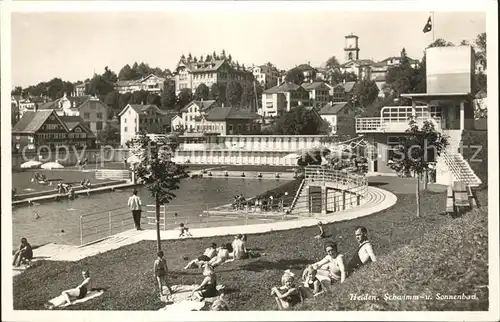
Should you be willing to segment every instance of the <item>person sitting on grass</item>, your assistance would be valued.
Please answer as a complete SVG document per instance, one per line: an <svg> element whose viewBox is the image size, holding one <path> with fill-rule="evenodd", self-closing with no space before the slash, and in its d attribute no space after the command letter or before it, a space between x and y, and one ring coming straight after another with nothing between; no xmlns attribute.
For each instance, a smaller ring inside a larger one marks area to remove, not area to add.
<svg viewBox="0 0 500 322"><path fill-rule="evenodd" d="M229 262L234 261L234 258L231 258L231 254L233 250L231 244L227 243L220 246L217 253L217 256L211 259L208 264L212 267L215 267L223 264Z"/></svg>
<svg viewBox="0 0 500 322"><path fill-rule="evenodd" d="M317 224L320 231L320 233L313 238L317 239L322 239L326 237L326 235L323 228L321 220L320 222L319 220L318 224Z"/></svg>
<svg viewBox="0 0 500 322"><path fill-rule="evenodd" d="M317 269L311 266L308 266L305 271L305 276L304 283L305 289L311 292L312 292L313 297L314 296L318 294L323 291L322 285L318 278L317 277Z"/></svg>
<svg viewBox="0 0 500 322"><path fill-rule="evenodd" d="M347 265L347 270L349 274L360 268L361 266L366 264L370 262L376 262L376 257L374 253L373 248L368 238L367 233L367 229L362 226L356 226L355 229L355 237L358 242L358 246L355 251L353 256Z"/></svg>
<svg viewBox="0 0 500 322"><path fill-rule="evenodd" d="M180 223L180 233L179 237L192 237L192 235L189 231L189 228L185 227L184 223Z"/></svg>
<svg viewBox="0 0 500 322"><path fill-rule="evenodd" d="M204 278L201 284L195 288L192 292L191 297L200 301L205 300L203 299L217 296L217 281L215 272L213 267L209 264L205 264L204 267L203 274Z"/></svg>
<svg viewBox="0 0 500 322"><path fill-rule="evenodd" d="M244 240L243 242L243 236L242 234L238 234L232 243L233 253L233 258L236 259L247 259L249 256L248 251L247 253L246 244Z"/></svg>
<svg viewBox="0 0 500 322"><path fill-rule="evenodd" d="M166 261L164 257L164 253L163 251L159 251L158 250L157 255L158 256L154 263L154 273L158 283L160 294L160 298L164 295L168 295L172 294L172 290L168 284L168 279L167 277L168 273L168 269ZM165 288L169 293L165 294Z"/></svg>
<svg viewBox="0 0 500 322"><path fill-rule="evenodd" d="M201 267L208 262L217 255L217 247L216 243L212 243L210 247L206 248L204 254L195 259L194 259L187 264L184 268L184 269L197 268Z"/></svg>
<svg viewBox="0 0 500 322"><path fill-rule="evenodd" d="M230 309L229 305L225 299L224 293L221 293L218 299L215 300L212 305L210 309L210 311L230 311Z"/></svg>
<svg viewBox="0 0 500 322"><path fill-rule="evenodd" d="M344 260L344 256L338 252L337 243L329 241L325 243L325 250L327 254L324 259L316 263L312 264L312 268L317 269L317 274L329 278L331 283L339 281L342 283L344 282L347 275ZM304 279L307 270L305 270L303 274Z"/></svg>
<svg viewBox="0 0 500 322"><path fill-rule="evenodd" d="M19 267L22 262L26 260L31 261L33 257L33 251L31 246L28 242L26 238L22 237L24 238L21 238L21 244L18 250L15 252L13 260L13 266Z"/></svg>
<svg viewBox="0 0 500 322"><path fill-rule="evenodd" d="M92 283L89 272L88 270L84 270L83 269L82 274L84 281L75 288L63 291L60 295L63 295L68 305L71 305L73 300L82 299L86 296L87 292L91 290L91 285Z"/></svg>
<svg viewBox="0 0 500 322"><path fill-rule="evenodd" d="M286 310L301 302L302 298L299 288L295 287L295 275L287 269L281 279L282 285L281 287L273 287L271 290L271 295L275 296L279 303L282 308Z"/></svg>

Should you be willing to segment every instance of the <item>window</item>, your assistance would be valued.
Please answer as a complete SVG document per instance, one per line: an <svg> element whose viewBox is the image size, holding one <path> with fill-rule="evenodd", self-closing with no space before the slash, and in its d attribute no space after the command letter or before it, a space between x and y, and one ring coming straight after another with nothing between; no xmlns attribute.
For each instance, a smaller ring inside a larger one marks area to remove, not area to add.
<svg viewBox="0 0 500 322"><path fill-rule="evenodd" d="M96 118L98 119L102 119L102 113L96 113Z"/></svg>
<svg viewBox="0 0 500 322"><path fill-rule="evenodd" d="M252 125L248 124L246 126L246 131L249 132L251 131L251 126Z"/></svg>
<svg viewBox="0 0 500 322"><path fill-rule="evenodd" d="M96 130L99 131L103 129L103 123L101 122L96 122Z"/></svg>
<svg viewBox="0 0 500 322"><path fill-rule="evenodd" d="M124 123L126 124L127 123L127 119L125 117L124 119Z"/></svg>
<svg viewBox="0 0 500 322"><path fill-rule="evenodd" d="M88 113L84 113L84 119L90 119L90 113L86 112Z"/></svg>
<svg viewBox="0 0 500 322"><path fill-rule="evenodd" d="M124 132L128 132L128 129L125 125L124 130Z"/></svg>

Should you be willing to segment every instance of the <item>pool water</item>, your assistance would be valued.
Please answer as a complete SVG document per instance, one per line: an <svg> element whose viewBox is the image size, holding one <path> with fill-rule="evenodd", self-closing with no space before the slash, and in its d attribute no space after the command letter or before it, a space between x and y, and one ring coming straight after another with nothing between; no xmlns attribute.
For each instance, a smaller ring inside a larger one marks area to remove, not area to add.
<svg viewBox="0 0 500 322"><path fill-rule="evenodd" d="M87 196L82 196L72 201L66 200L25 207L14 208L12 214L13 238L13 245L18 246L21 237L26 237L32 245L42 245L46 243L70 244L75 245L80 244L80 233L79 224L81 215L92 213L99 213L103 218L107 218L109 210L121 208L117 211L128 212L127 201L133 189L120 190L122 191L109 192ZM205 178L201 179L187 179L181 182L180 189L174 192L177 196L167 207L167 214L170 223L182 221L187 223L191 227L199 227L204 218L199 216L204 210L232 202L233 195L242 194L248 198L285 184L286 180L259 180L232 178L228 179L222 178ZM153 200L145 187L140 187L139 192L143 205L153 204ZM227 220L223 225L227 226L231 222ZM174 219L173 213L178 213ZM34 213L38 214L37 220Z"/></svg>

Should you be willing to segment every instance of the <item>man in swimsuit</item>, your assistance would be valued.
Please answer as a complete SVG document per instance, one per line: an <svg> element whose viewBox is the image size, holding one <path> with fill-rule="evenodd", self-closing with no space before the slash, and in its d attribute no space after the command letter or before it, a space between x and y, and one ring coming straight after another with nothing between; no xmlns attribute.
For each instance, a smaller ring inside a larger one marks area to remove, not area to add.
<svg viewBox="0 0 500 322"><path fill-rule="evenodd" d="M376 258L371 244L368 240L367 231L366 227L360 226L355 227L355 236L358 242L358 246L355 251L353 256L349 262L347 266L348 273L350 274L357 269L361 267L361 266L370 262L375 262Z"/></svg>
<svg viewBox="0 0 500 322"><path fill-rule="evenodd" d="M325 250L327 254L324 259L312 265L312 268L317 269L317 274L323 276L328 277L332 283L337 281L344 282L346 277L346 271L344 261L344 256L338 252L337 243L329 241L325 243ZM303 275L304 278L305 274L307 270L306 270ZM327 267L323 267L327 265Z"/></svg>

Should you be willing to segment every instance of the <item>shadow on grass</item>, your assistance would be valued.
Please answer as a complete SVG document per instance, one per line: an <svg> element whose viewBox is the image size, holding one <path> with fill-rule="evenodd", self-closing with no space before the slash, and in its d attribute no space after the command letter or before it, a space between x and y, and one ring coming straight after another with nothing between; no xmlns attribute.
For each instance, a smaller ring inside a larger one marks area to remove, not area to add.
<svg viewBox="0 0 500 322"><path fill-rule="evenodd" d="M311 264L315 262L314 260L302 259L293 259L289 260L285 259L283 260L275 261L259 260L248 263L239 267L240 270L244 270L256 272L259 272L267 270L275 270L298 269L303 269L306 265Z"/></svg>
<svg viewBox="0 0 500 322"><path fill-rule="evenodd" d="M370 182L369 181L368 186L378 187L388 185L388 183L384 182Z"/></svg>

